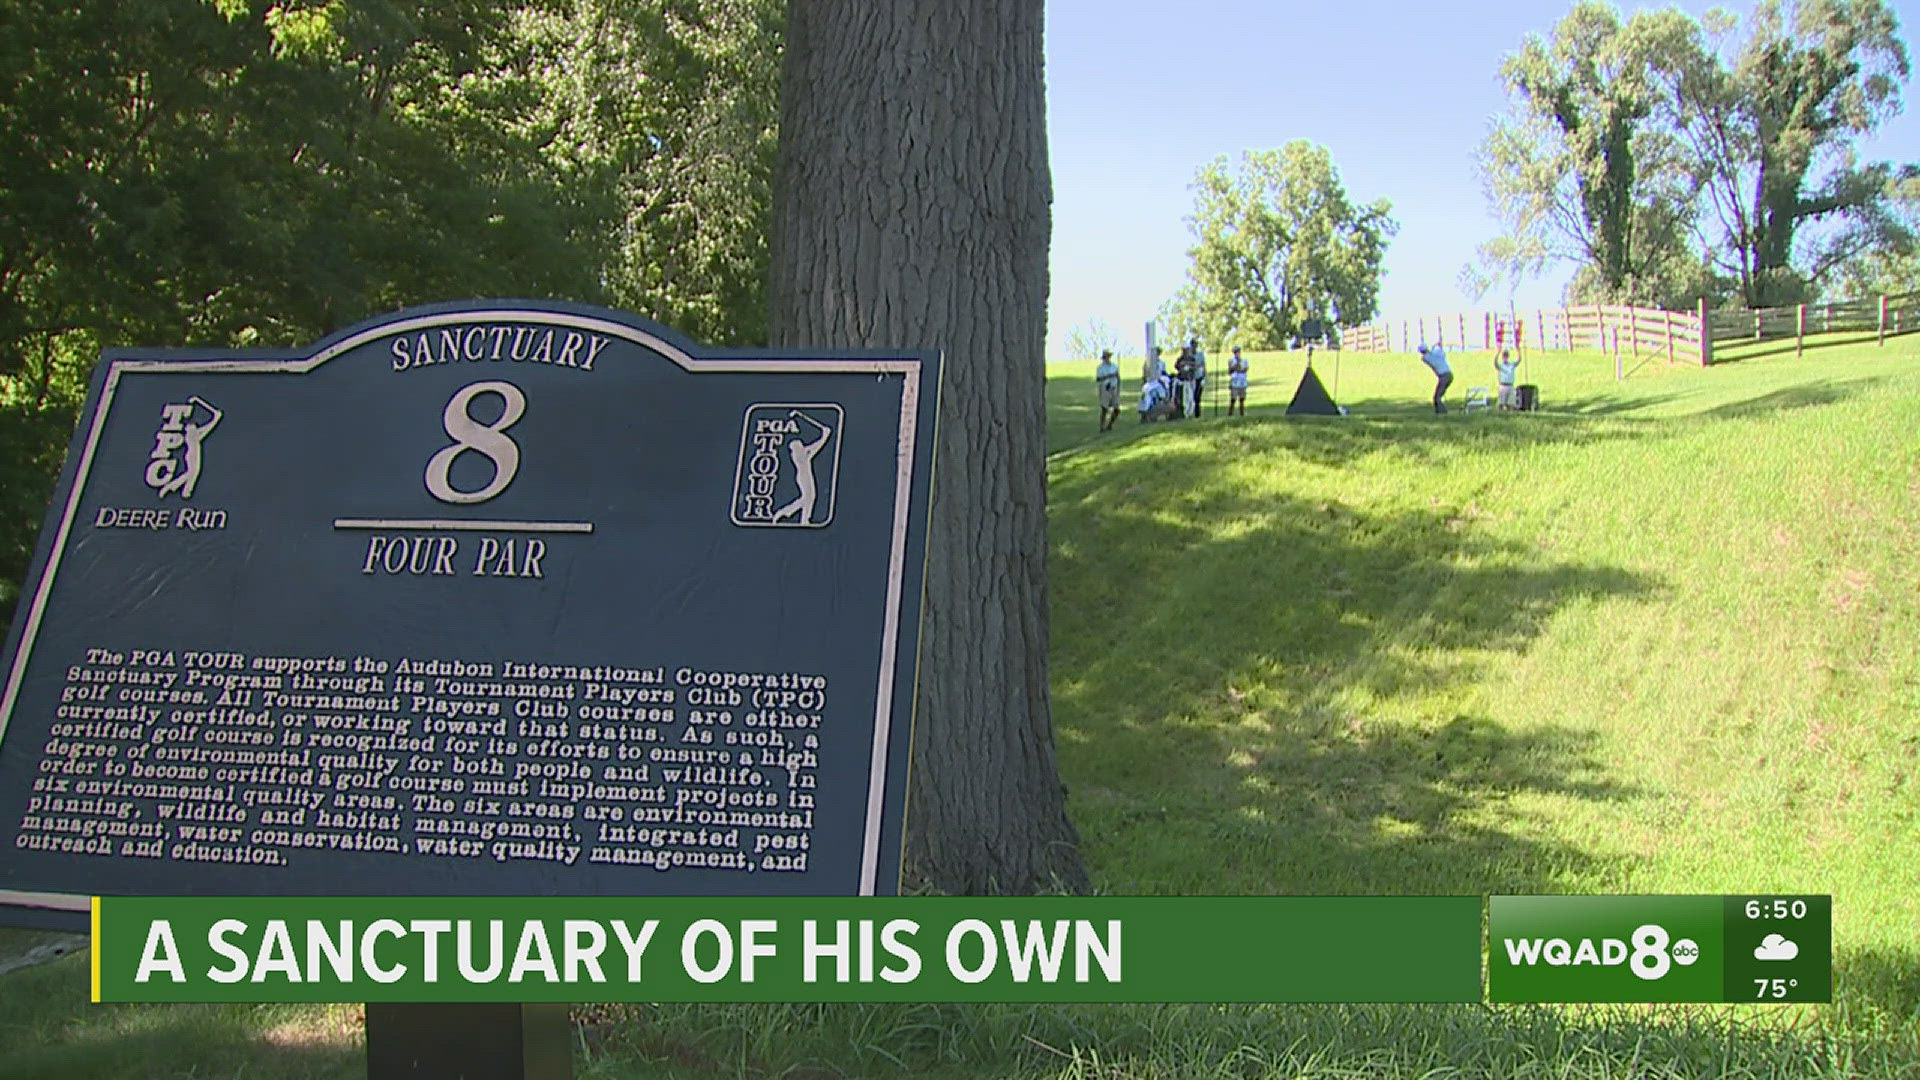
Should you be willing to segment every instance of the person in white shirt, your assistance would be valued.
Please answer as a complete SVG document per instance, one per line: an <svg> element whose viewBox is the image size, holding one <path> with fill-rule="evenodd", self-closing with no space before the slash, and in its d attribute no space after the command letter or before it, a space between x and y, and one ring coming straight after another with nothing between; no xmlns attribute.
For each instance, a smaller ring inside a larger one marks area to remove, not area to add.
<svg viewBox="0 0 1920 1080"><path fill-rule="evenodd" d="M1248 383L1248 362L1242 355L1240 346L1234 346L1228 367L1229 377L1229 416L1234 415L1237 407L1238 415L1245 417L1245 402Z"/></svg>
<svg viewBox="0 0 1920 1080"><path fill-rule="evenodd" d="M1200 407L1204 400L1204 390L1206 379L1206 367L1205 356L1196 336L1190 339L1190 348L1194 357L1193 398L1193 406L1192 415L1197 418L1200 414Z"/></svg>
<svg viewBox="0 0 1920 1080"><path fill-rule="evenodd" d="M1511 359L1510 352L1504 349L1495 363L1498 382L1498 404L1501 409L1513 409L1517 407L1515 385L1517 363Z"/></svg>
<svg viewBox="0 0 1920 1080"><path fill-rule="evenodd" d="M1165 373L1165 369L1161 347L1155 346L1149 350L1149 354L1144 362L1142 375L1143 381L1154 381L1160 379Z"/></svg>
<svg viewBox="0 0 1920 1080"><path fill-rule="evenodd" d="M1453 381L1453 376L1444 351L1440 345L1430 347L1423 341L1418 348L1421 359L1436 375L1436 388L1433 395L1434 410L1436 414L1444 414L1448 411L1444 403L1444 396Z"/></svg>
<svg viewBox="0 0 1920 1080"><path fill-rule="evenodd" d="M1113 361L1111 350L1104 350L1095 374L1100 416L1100 431L1110 430L1119 415L1120 390L1119 386L1120 372L1118 365Z"/></svg>
<svg viewBox="0 0 1920 1080"><path fill-rule="evenodd" d="M1142 385L1138 408L1141 424L1167 413L1169 398L1169 381L1163 376L1146 380Z"/></svg>

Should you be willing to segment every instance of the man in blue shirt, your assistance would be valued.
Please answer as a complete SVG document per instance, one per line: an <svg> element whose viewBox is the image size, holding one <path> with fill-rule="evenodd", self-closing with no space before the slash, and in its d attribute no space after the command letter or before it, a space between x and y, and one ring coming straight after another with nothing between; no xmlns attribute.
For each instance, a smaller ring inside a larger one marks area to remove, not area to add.
<svg viewBox="0 0 1920 1080"><path fill-rule="evenodd" d="M1444 414L1448 411L1444 403L1444 396L1454 379L1442 347L1435 345L1430 348L1426 343L1422 342L1419 347L1420 358L1436 375L1436 387L1433 397L1433 403L1436 414Z"/></svg>

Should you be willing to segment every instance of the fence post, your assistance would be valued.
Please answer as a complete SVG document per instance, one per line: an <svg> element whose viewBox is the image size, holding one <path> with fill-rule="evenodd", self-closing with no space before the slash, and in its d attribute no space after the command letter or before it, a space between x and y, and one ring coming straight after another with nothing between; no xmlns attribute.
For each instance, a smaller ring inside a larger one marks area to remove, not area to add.
<svg viewBox="0 0 1920 1080"><path fill-rule="evenodd" d="M1706 298L1702 297L1697 302L1699 353L1700 362L1703 367L1712 365L1712 332Z"/></svg>
<svg viewBox="0 0 1920 1080"><path fill-rule="evenodd" d="M1464 312L1458 313L1459 340L1456 347L1464 351L1466 347L1466 326Z"/></svg>
<svg viewBox="0 0 1920 1080"><path fill-rule="evenodd" d="M1879 298L1878 315L1877 345L1884 346L1886 333L1888 310L1888 296L1884 294Z"/></svg>
<svg viewBox="0 0 1920 1080"><path fill-rule="evenodd" d="M1623 375L1620 351L1618 345L1618 328L1614 327L1611 334L1612 346L1616 369L1616 381L1623 380ZM1602 344L1604 349L1606 333L1603 328L1602 333Z"/></svg>
<svg viewBox="0 0 1920 1080"><path fill-rule="evenodd" d="M1754 341L1759 342L1763 340L1762 328L1763 312L1764 309L1754 309Z"/></svg>
<svg viewBox="0 0 1920 1080"><path fill-rule="evenodd" d="M1665 333L1667 358L1670 365L1675 361L1675 353L1673 333L1673 312L1666 312L1663 319Z"/></svg>
<svg viewBox="0 0 1920 1080"><path fill-rule="evenodd" d="M1638 305L1629 305L1629 317L1630 343L1637 360L1639 343L1638 326Z"/></svg>
<svg viewBox="0 0 1920 1080"><path fill-rule="evenodd" d="M1796 357L1802 356L1804 348L1805 322L1805 303L1797 305L1796 312Z"/></svg>

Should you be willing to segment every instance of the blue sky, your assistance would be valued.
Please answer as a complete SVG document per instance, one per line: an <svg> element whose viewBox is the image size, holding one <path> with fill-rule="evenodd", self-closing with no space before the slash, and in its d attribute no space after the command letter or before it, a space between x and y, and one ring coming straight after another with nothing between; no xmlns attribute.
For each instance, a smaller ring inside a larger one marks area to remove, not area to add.
<svg viewBox="0 0 1920 1080"><path fill-rule="evenodd" d="M1207 161L1304 138L1328 147L1350 197L1358 203L1387 197L1402 228L1387 253L1381 305L1390 319L1471 310L1455 279L1477 244L1498 231L1470 161L1490 119L1507 105L1498 68L1529 32L1547 33L1572 4L1534 0L1469 0L1458 6L1394 0L1336 0L1312 4L1254 0L1193 0L1177 5L1127 0L1047 0L1047 81L1054 210L1048 349L1057 354L1068 330L1097 316L1134 340L1153 313L1185 281L1192 176ZM1908 106L1861 148L1870 159L1920 160L1920 91L1911 79L1903 92ZM1572 266L1520 287L1514 300L1522 308L1555 305ZM1920 12L1897 0L1903 38L1913 52ZM1684 1L1677 5L1696 16L1720 5L1744 17L1753 4ZM1628 3L1623 12L1667 4Z"/></svg>

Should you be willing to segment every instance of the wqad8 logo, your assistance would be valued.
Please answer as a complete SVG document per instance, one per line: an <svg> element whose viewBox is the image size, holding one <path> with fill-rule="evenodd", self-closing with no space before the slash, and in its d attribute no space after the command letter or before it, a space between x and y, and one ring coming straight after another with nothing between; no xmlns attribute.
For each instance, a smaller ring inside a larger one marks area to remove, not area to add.
<svg viewBox="0 0 1920 1080"><path fill-rule="evenodd" d="M1503 942L1510 964L1517 967L1543 964L1554 967L1616 967L1624 963L1636 977L1649 981L1661 979L1676 965L1687 968L1700 959L1701 949L1690 937L1674 940L1664 927L1654 924L1644 924L1637 927L1625 941L1617 938L1583 938L1573 941L1563 938L1504 938Z"/></svg>

